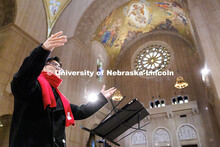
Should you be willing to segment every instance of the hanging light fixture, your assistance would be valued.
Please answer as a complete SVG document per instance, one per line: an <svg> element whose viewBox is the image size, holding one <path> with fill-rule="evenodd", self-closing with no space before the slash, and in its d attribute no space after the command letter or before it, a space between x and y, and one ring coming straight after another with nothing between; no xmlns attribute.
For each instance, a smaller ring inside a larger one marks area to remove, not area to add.
<svg viewBox="0 0 220 147"><path fill-rule="evenodd" d="M176 83L174 86L175 87L178 89L182 89L187 87L188 85L187 81L186 83L182 76L179 76L178 78L177 76Z"/></svg>
<svg viewBox="0 0 220 147"><path fill-rule="evenodd" d="M3 124L1 120L0 123L0 127L3 127Z"/></svg>
<svg viewBox="0 0 220 147"><path fill-rule="evenodd" d="M112 100L117 101L118 101L122 100L123 96L121 94L119 90L116 90L113 96L112 95Z"/></svg>

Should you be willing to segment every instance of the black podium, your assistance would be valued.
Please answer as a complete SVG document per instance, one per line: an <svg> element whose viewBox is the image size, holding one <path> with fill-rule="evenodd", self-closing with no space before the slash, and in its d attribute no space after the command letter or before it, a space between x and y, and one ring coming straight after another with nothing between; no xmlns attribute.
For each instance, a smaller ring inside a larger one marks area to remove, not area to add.
<svg viewBox="0 0 220 147"><path fill-rule="evenodd" d="M113 104L111 99L111 102L113 106L113 107L112 111L103 119L98 126L91 130L85 127L81 126L81 128L89 132L99 136L115 144L116 145L121 146L117 142L131 134L132 132L127 135L116 141L114 141L115 139L127 130L131 128L135 130L135 131L138 130L146 131L140 128L142 128L148 124L146 124L142 126L140 126L140 121L144 118L149 115L149 114L145 108L143 106L137 99L133 99L133 100L120 109L116 109L117 106L121 101L115 106ZM138 127L136 128L133 127L133 126L138 123ZM113 111L115 112L114 114L110 116L110 115ZM123 100L125 97L122 99Z"/></svg>

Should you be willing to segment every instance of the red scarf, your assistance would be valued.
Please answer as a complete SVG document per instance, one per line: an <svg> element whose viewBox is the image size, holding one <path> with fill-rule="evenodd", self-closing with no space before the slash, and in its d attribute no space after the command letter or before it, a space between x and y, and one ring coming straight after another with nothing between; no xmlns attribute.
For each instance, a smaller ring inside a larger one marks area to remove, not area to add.
<svg viewBox="0 0 220 147"><path fill-rule="evenodd" d="M52 108L56 107L56 102L55 97L52 90L51 86L55 88L60 97L64 108L66 119L65 127L66 126L67 127L71 125L75 126L74 119L71 109L70 104L68 100L58 89L58 88L62 81L62 79L61 79L55 75L54 74L50 74L50 75L46 72L42 71L39 77L38 76L38 80L40 84L42 91L42 97L44 108L45 110L48 105Z"/></svg>

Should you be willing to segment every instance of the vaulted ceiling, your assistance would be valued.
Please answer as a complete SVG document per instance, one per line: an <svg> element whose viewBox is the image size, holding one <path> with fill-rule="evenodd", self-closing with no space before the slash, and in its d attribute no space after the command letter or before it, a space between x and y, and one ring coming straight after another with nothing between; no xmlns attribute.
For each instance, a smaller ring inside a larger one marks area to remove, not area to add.
<svg viewBox="0 0 220 147"><path fill-rule="evenodd" d="M192 42L192 39L188 20L188 16L185 4L180 0L169 0L165 1L161 0L132 0L117 8L108 15L98 27L94 34L93 39L102 43L106 50L110 58L112 65L115 62L122 48L129 42L140 36L149 32L162 31L167 31L174 32L184 37L190 42Z"/></svg>

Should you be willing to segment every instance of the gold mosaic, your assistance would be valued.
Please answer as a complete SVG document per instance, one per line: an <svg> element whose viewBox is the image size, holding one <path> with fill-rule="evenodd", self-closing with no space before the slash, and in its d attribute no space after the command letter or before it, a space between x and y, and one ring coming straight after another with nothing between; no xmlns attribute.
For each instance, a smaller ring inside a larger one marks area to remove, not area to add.
<svg viewBox="0 0 220 147"><path fill-rule="evenodd" d="M98 41L103 44L111 60L111 63L113 63L118 55L121 49L130 41L142 34L154 31L162 30L175 32L181 35L191 42L192 38L188 21L188 17L187 12L183 5L181 0L165 0L167 1L159 0L131 0L131 1L114 10L109 16L105 18L105 19L97 29L94 35L93 39Z"/></svg>

